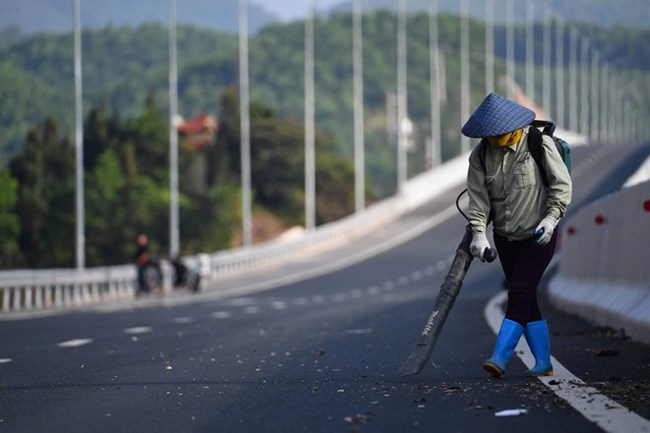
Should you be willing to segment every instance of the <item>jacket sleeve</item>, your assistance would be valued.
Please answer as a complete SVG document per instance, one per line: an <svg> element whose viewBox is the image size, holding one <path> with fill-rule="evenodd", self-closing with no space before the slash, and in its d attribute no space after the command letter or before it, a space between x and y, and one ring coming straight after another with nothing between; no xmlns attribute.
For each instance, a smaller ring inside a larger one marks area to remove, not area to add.
<svg viewBox="0 0 650 433"><path fill-rule="evenodd" d="M546 207L546 215L550 215L559 221L564 216L571 201L572 193L572 182L568 170L556 148L552 138L548 136L544 135L542 141L544 149L544 167L548 181Z"/></svg>
<svg viewBox="0 0 650 433"><path fill-rule="evenodd" d="M476 146L470 155L467 179L467 187L469 199L469 207L468 212L469 222L474 233L485 233L491 209L489 195L486 185L485 174L485 170L481 163L479 153L480 146Z"/></svg>

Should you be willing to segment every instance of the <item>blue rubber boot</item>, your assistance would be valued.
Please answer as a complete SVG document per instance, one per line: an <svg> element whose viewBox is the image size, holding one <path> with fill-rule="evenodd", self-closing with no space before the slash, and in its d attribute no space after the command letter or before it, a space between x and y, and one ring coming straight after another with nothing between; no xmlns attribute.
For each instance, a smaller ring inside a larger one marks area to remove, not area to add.
<svg viewBox="0 0 650 433"><path fill-rule="evenodd" d="M504 319L501 325L497 338L492 357L486 360L482 365L484 370L491 374L494 378L502 378L505 372L505 368L513 353L516 346L525 329L518 323L509 319Z"/></svg>
<svg viewBox="0 0 650 433"><path fill-rule="evenodd" d="M527 324L524 334L527 342L535 359L535 366L526 372L526 375L531 377L546 376L553 376L553 367L550 358L550 338L546 319L541 321L531 322Z"/></svg>

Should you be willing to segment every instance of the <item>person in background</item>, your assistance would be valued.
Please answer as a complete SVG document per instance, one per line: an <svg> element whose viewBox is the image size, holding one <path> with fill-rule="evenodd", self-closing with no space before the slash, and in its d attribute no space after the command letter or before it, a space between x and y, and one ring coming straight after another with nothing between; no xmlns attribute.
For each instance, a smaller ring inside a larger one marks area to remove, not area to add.
<svg viewBox="0 0 650 433"><path fill-rule="evenodd" d="M465 136L481 139L484 144L475 147L470 156L467 183L469 198L468 215L473 234L470 250L473 256L483 261L485 250L491 246L486 234L488 224L492 221L494 242L507 283L508 297L505 317L498 333L492 356L483 363L483 369L495 377L501 378L520 338L524 335L535 358L535 366L526 373L530 376L546 376L554 374L550 358L550 338L547 322L542 317L537 297L537 287L555 252L557 233L555 229L571 201L572 185L568 171L550 136L544 135L542 139L543 156L548 185L544 185L539 168L530 153L527 142L530 124L536 118L533 111L499 95L490 93L461 128Z"/></svg>
<svg viewBox="0 0 650 433"><path fill-rule="evenodd" d="M136 252L134 256L134 261L137 268L138 286L139 293L146 291L146 287L144 274L145 268L149 263L151 256L149 252L149 241L147 235L141 233L137 236L136 241Z"/></svg>

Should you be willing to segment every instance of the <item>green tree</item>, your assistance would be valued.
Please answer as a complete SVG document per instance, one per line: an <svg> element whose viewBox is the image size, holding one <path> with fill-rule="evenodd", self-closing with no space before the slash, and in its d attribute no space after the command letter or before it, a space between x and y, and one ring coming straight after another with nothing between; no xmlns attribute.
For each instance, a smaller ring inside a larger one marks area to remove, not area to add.
<svg viewBox="0 0 650 433"><path fill-rule="evenodd" d="M19 252L18 245L18 241L20 233L20 223L17 215L15 211L17 200L18 182L11 174L9 170L4 169L0 171L0 239L2 239L0 246L0 268L9 268L14 266L17 261Z"/></svg>
<svg viewBox="0 0 650 433"><path fill-rule="evenodd" d="M74 257L74 164L75 159L74 150L67 139L59 136L57 123L51 118L47 118L41 127L32 128L27 135L25 152L11 161L10 170L19 183L18 215L21 222L20 247L25 265L29 267L68 267L73 265Z"/></svg>

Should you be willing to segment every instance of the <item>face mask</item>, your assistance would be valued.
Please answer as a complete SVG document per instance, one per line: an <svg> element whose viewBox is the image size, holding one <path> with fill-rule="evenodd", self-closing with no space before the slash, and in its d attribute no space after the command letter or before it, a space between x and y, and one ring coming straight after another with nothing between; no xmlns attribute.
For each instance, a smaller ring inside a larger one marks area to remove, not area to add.
<svg viewBox="0 0 650 433"><path fill-rule="evenodd" d="M499 136L492 137L488 137L487 141L491 144L498 147L504 147L513 145L518 143L523 133L523 129L519 129Z"/></svg>

